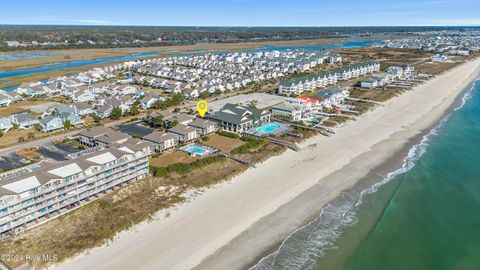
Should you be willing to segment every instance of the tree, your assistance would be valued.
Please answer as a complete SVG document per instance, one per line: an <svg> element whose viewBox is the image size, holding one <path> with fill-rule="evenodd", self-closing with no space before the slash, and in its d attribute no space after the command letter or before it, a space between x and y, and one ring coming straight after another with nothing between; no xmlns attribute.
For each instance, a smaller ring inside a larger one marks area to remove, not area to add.
<svg viewBox="0 0 480 270"><path fill-rule="evenodd" d="M122 115L122 110L118 107L114 107L110 115L110 119L115 120L116 120L120 119Z"/></svg>
<svg viewBox="0 0 480 270"><path fill-rule="evenodd" d="M27 138L30 139L34 139L35 138L35 134L33 132L29 132L27 135Z"/></svg>
<svg viewBox="0 0 480 270"><path fill-rule="evenodd" d="M25 138L21 136L21 137L18 138L18 142L24 142L25 140Z"/></svg>
<svg viewBox="0 0 480 270"><path fill-rule="evenodd" d="M180 112L180 108L176 107L177 108L174 108L173 112L177 113Z"/></svg>
<svg viewBox="0 0 480 270"><path fill-rule="evenodd" d="M139 105L134 103L131 108L130 110L130 114L133 115L138 115L140 112L138 106Z"/></svg>
<svg viewBox="0 0 480 270"><path fill-rule="evenodd" d="M157 100L152 104L154 105L152 105L154 109L162 109L166 106L164 104L161 100Z"/></svg>
<svg viewBox="0 0 480 270"><path fill-rule="evenodd" d="M155 124L157 127L162 126L163 126L164 118L164 116L160 114L159 114L153 119L155 120Z"/></svg>
<svg viewBox="0 0 480 270"><path fill-rule="evenodd" d="M204 91L200 93L199 97L202 99L206 99L206 98L211 96L210 92L208 91Z"/></svg>
<svg viewBox="0 0 480 270"><path fill-rule="evenodd" d="M4 133L2 129L0 129L0 137L3 137Z"/></svg>
<svg viewBox="0 0 480 270"><path fill-rule="evenodd" d="M102 121L102 118L96 114L94 113L90 116L92 117L94 122L96 125L100 125Z"/></svg>
<svg viewBox="0 0 480 270"><path fill-rule="evenodd" d="M72 124L71 124L70 120L65 120L63 124L64 124L64 128L67 130L71 129L72 128Z"/></svg>
<svg viewBox="0 0 480 270"><path fill-rule="evenodd" d="M40 124L39 123L35 123L34 127L37 131L41 131L42 128Z"/></svg>

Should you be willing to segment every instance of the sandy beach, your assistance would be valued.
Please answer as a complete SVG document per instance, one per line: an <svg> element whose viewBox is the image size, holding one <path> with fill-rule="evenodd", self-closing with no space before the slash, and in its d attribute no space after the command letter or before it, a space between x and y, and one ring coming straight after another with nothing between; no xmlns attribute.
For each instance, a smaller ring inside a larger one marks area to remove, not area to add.
<svg viewBox="0 0 480 270"><path fill-rule="evenodd" d="M450 107L459 95L480 73L480 57L459 66L402 95L387 102L382 106L337 129L336 134L330 137L316 136L302 144L302 150L298 152L288 150L282 155L274 157L236 177L207 191L191 202L181 205L167 218L160 216L154 221L138 225L134 230L123 232L108 246L98 248L59 265L56 269L243 269L309 219L344 190L349 189L372 170L394 156L411 140L436 123Z"/></svg>

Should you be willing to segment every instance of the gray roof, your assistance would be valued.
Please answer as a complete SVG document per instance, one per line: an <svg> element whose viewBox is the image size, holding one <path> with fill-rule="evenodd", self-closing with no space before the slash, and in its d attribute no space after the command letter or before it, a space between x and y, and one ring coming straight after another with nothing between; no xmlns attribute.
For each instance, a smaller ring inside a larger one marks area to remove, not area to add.
<svg viewBox="0 0 480 270"><path fill-rule="evenodd" d="M203 129L207 128L208 126L215 125L212 121L200 118L195 118L192 122L188 124L190 126Z"/></svg>
<svg viewBox="0 0 480 270"><path fill-rule="evenodd" d="M24 113L12 114L14 118L16 118L19 123L30 121L37 120L37 118L30 113L28 112L22 112Z"/></svg>
<svg viewBox="0 0 480 270"><path fill-rule="evenodd" d="M130 138L130 135L123 133L119 131L113 131L98 137L95 139L98 141L109 144L112 143L116 143L123 140Z"/></svg>
<svg viewBox="0 0 480 270"><path fill-rule="evenodd" d="M170 133L166 133L162 131L155 131L143 137L142 138L142 139L156 143L162 143L166 141L171 139L175 139L176 136L175 135Z"/></svg>
<svg viewBox="0 0 480 270"><path fill-rule="evenodd" d="M318 93L318 96L323 97L327 97L337 93L340 93L345 90L344 89L340 87L336 87L328 89L322 91Z"/></svg>
<svg viewBox="0 0 480 270"><path fill-rule="evenodd" d="M183 113L179 114L177 114L166 118L165 120L171 122L175 121L175 120L180 123L191 121L195 118L194 116Z"/></svg>
<svg viewBox="0 0 480 270"><path fill-rule="evenodd" d="M191 132L196 132L197 129L194 129L196 128L181 124L179 124L174 127L168 130L168 132L174 133L177 134L184 136Z"/></svg>
<svg viewBox="0 0 480 270"><path fill-rule="evenodd" d="M44 124L45 125L49 123L51 121L57 118L56 116L46 115L48 116L46 116L42 119L40 119L40 123Z"/></svg>
<svg viewBox="0 0 480 270"><path fill-rule="evenodd" d="M261 110L254 107L248 106L244 106L228 103L227 102L221 110L216 112L208 117L211 119L218 121L231 123L236 124L240 124L245 123L251 121L255 122L259 120L259 118L270 113L267 111Z"/></svg>
<svg viewBox="0 0 480 270"><path fill-rule="evenodd" d="M83 130L77 134L87 137L94 138L101 136L108 133L112 131L110 128L102 127L104 126L98 126L100 127L96 127Z"/></svg>
<svg viewBox="0 0 480 270"><path fill-rule="evenodd" d="M50 171L64 167L75 163L81 170L85 170L93 165L97 165L99 164L88 160L88 159L108 152L118 159L125 155L131 154L127 151L118 150L123 146L135 151L140 151L152 145L150 143L139 140L132 140L134 139L128 141L128 143L117 144L114 147L97 151L87 155L75 158L76 159L52 163L39 163L39 168L33 172L22 173L16 176L9 178L0 180L0 196L7 195L14 195L18 193L2 187L8 184L20 181L34 176L41 186L42 185L54 179L60 179L64 177L57 175L48 172Z"/></svg>
<svg viewBox="0 0 480 270"><path fill-rule="evenodd" d="M292 104L286 103L285 102L273 106L272 109L274 109L282 111L291 112L296 110L300 110L300 107Z"/></svg>
<svg viewBox="0 0 480 270"><path fill-rule="evenodd" d="M73 105L69 104L69 105L60 106L55 108L55 109L59 115L69 115L73 113L75 113L75 109Z"/></svg>
<svg viewBox="0 0 480 270"><path fill-rule="evenodd" d="M92 105L89 104L85 102L78 102L73 104L77 109L78 111L87 109L92 108Z"/></svg>

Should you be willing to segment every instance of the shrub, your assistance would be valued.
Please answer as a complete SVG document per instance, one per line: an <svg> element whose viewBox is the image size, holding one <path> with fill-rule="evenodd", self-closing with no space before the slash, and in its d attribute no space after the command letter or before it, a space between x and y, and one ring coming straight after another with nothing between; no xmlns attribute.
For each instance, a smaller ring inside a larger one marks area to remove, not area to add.
<svg viewBox="0 0 480 270"><path fill-rule="evenodd" d="M157 177L164 177L168 175L168 172L166 168L164 167L160 167L155 170L154 176Z"/></svg>
<svg viewBox="0 0 480 270"><path fill-rule="evenodd" d="M222 130L218 131L218 133L219 135L227 137L236 139L241 137L240 136L240 135L236 133L231 132L223 130Z"/></svg>
<svg viewBox="0 0 480 270"><path fill-rule="evenodd" d="M184 175L190 172L191 170L201 168L210 164L218 162L222 162L226 160L226 157L220 156L214 156L200 159L189 164L185 163L177 163L169 165L166 167L158 167L150 166L150 170L154 175L156 177L164 177L173 172Z"/></svg>
<svg viewBox="0 0 480 270"><path fill-rule="evenodd" d="M242 136L240 139L241 140L247 143L233 149L231 152L231 154L243 154L248 152L252 149L255 149L267 144L268 143L266 140L253 138L249 137Z"/></svg>

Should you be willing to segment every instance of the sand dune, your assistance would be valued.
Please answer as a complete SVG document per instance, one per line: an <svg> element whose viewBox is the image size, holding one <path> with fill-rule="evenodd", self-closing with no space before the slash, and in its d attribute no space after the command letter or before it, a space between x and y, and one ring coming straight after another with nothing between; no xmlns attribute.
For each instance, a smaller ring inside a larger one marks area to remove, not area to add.
<svg viewBox="0 0 480 270"><path fill-rule="evenodd" d="M478 76L480 69L480 58L460 66L388 102L383 106L336 130L337 134L331 137L318 136L303 143L303 150L299 152L288 151L281 155L270 159L262 164L207 192L193 201L179 207L171 216L137 226L135 231L124 232L108 246L96 249L56 268L61 269L188 269L196 267L200 269L236 269L244 267L278 240L284 237L344 190L349 188L370 171L398 152L409 140L438 121L460 93ZM284 206L297 197L306 201L295 200L295 205L277 212L280 207ZM298 196L308 191L315 186L315 193L304 197ZM309 203L314 198L315 204Z"/></svg>

